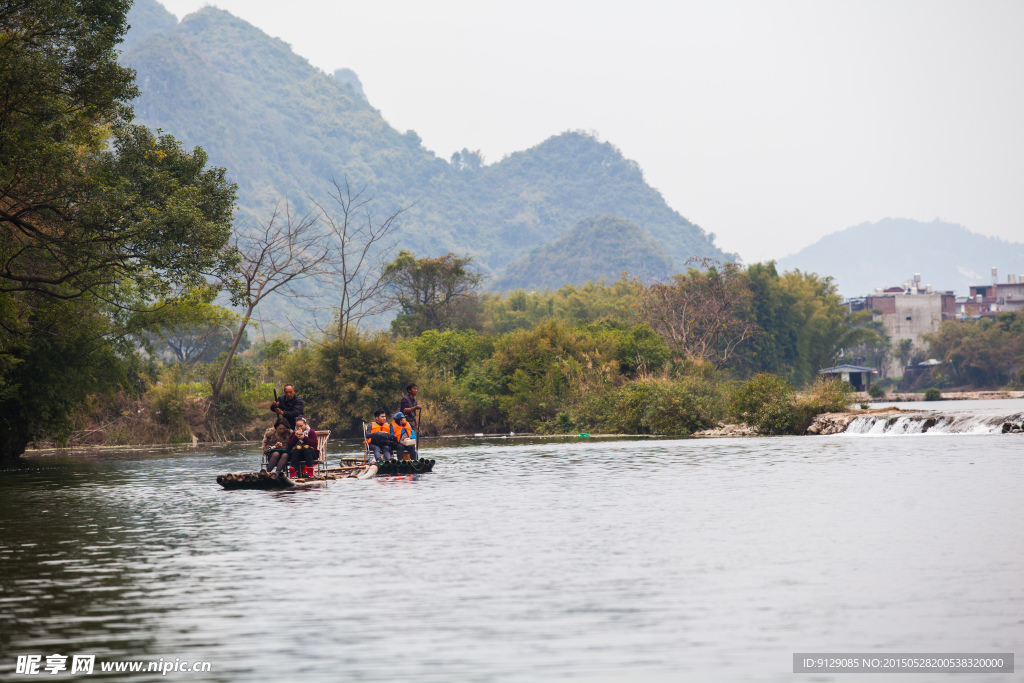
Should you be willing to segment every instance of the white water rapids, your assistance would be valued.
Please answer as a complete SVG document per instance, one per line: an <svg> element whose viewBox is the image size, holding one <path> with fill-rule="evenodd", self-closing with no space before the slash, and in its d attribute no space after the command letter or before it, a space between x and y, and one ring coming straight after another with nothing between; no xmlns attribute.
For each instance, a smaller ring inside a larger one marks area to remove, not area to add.
<svg viewBox="0 0 1024 683"><path fill-rule="evenodd" d="M899 415L865 415L852 420L843 434L854 436L877 436L975 434L1002 434L1006 429L1005 424L1021 429L1024 424L1024 400L1005 400L961 402L943 401L941 410L922 410L921 404L898 404L902 408L917 411Z"/></svg>

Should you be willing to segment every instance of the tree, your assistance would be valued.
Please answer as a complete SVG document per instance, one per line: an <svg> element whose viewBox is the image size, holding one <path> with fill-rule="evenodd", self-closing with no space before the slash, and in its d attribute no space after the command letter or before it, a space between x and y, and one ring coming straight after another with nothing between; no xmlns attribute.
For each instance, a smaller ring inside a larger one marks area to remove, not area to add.
<svg viewBox="0 0 1024 683"><path fill-rule="evenodd" d="M387 265L384 271L387 289L397 300L400 311L392 326L393 331L405 334L417 335L427 330L446 330L456 328L472 327L477 313L477 291L484 278L482 274L471 269L472 257L458 257L452 252L436 258L416 258L411 252L401 251L395 260Z"/></svg>
<svg viewBox="0 0 1024 683"><path fill-rule="evenodd" d="M303 280L321 278L328 272L325 265L331 255L327 243L329 238L318 229L318 219L310 214L297 218L286 209L283 214L276 209L267 222L239 232L232 241L240 259L237 274L237 286L234 298L241 303L243 312L240 316L232 342L225 355L220 372L212 383L211 402L217 404L236 351L244 336L256 306L270 295L293 297L302 294L294 287Z"/></svg>
<svg viewBox="0 0 1024 683"><path fill-rule="evenodd" d="M954 384L967 384L980 388L998 388L1007 384L1024 381L1024 314L1017 312L1004 312L990 318L983 318L977 321L946 321L941 324L937 333L925 335L931 356L943 362L934 371Z"/></svg>
<svg viewBox="0 0 1024 683"><path fill-rule="evenodd" d="M779 274L773 262L750 265L746 271L747 283L753 297L747 315L757 326L756 332L734 357L731 365L748 373L770 373L779 375L796 385L806 385L815 380L820 369L830 366L847 350L864 356L875 353L884 340L880 336L880 326L870 320L870 314L849 316L831 278L796 270Z"/></svg>
<svg viewBox="0 0 1024 683"><path fill-rule="evenodd" d="M329 282L337 288L340 299L337 309L337 336L342 352L346 349L349 335L367 317L382 313L393 307L393 303L384 298L387 282L382 268L394 247L391 237L404 208L381 216L375 212L374 197L366 194L366 187L354 191L347 179L341 182L334 181L328 204L313 200L330 236L331 258L326 262Z"/></svg>
<svg viewBox="0 0 1024 683"><path fill-rule="evenodd" d="M690 263L698 263L701 269L691 267L687 273L674 276L672 284L659 283L649 286L641 297L642 317L681 357L702 363L709 362L719 369L728 362L739 346L756 332L756 324L746 315L752 299L741 267L731 263L721 264L709 259L691 259Z"/></svg>
<svg viewBox="0 0 1024 683"><path fill-rule="evenodd" d="M888 364L892 347L890 339L881 321L873 319L880 311L865 310L846 315L845 327L840 336L843 344L836 363L847 362L857 365L868 365L879 370L880 376L883 380L887 376Z"/></svg>
<svg viewBox="0 0 1024 683"><path fill-rule="evenodd" d="M904 371L911 359L913 352L913 339L901 339L895 346L893 352L893 357L899 361L902 373Z"/></svg>
<svg viewBox="0 0 1024 683"><path fill-rule="evenodd" d="M72 410L90 395L139 385L131 376L136 363L134 345L163 308L205 286L207 277L224 277L234 265L234 254L228 246L235 190L225 179L223 169L208 169L202 149L187 152L169 135L154 136L144 127L130 125L132 114L128 102L137 95L131 71L118 65L116 47L124 31L128 0L49 1L0 0L0 460L18 457L32 440L45 435L59 441L70 432Z"/></svg>
<svg viewBox="0 0 1024 683"><path fill-rule="evenodd" d="M227 272L231 266L230 254L220 251L229 236L235 191L224 180L224 169L205 169L206 156L200 149L185 155L171 136L154 137L143 127L130 125L133 114L128 102L138 95L132 71L118 65L116 47L124 31L130 0L50 1L0 0L0 293L35 293L64 300L111 287L129 288L134 296L167 296L174 284L180 288L199 285L208 271Z"/></svg>

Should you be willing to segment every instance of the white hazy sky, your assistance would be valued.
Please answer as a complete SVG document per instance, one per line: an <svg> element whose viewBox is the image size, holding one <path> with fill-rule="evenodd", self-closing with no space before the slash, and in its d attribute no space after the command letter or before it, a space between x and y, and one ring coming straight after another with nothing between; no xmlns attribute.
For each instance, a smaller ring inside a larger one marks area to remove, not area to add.
<svg viewBox="0 0 1024 683"><path fill-rule="evenodd" d="M749 262L787 255L835 230L888 216L956 221L975 231L1024 242L1024 3L1020 1L789 1L617 2L549 0L479 1L195 0L162 0L179 17L211 3L290 43L296 52L326 71L348 66L358 73L370 101L399 130L415 129L428 148L445 158L460 148L480 149L489 162L569 129L591 130L641 164L647 179L684 216L718 235L718 244Z"/></svg>

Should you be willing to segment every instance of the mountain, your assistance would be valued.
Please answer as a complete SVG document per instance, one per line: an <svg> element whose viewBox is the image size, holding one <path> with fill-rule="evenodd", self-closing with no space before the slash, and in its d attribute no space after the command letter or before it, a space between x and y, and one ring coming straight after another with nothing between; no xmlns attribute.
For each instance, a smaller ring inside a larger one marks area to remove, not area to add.
<svg viewBox="0 0 1024 683"><path fill-rule="evenodd" d="M507 267L506 273L495 285L495 289L506 290L521 288L557 288L564 284L582 284L602 277L609 281L617 280L624 271L644 282L669 277L677 271L674 262L648 231L629 221L613 215L604 215L583 220L554 240L536 248Z"/></svg>
<svg viewBox="0 0 1024 683"><path fill-rule="evenodd" d="M125 37L121 47L122 51L132 46L151 35L173 30L178 24L177 18L159 3L154 0L143 0L134 3L127 16L127 22L130 28Z"/></svg>
<svg viewBox="0 0 1024 683"><path fill-rule="evenodd" d="M508 264L561 235L586 217L612 213L646 229L677 269L690 255L733 259L714 245L713 237L669 207L659 192L646 183L639 166L610 144L578 132L565 132L489 165L476 153L465 149L447 162L425 149L415 131L397 132L366 99L358 78L350 69L339 69L333 76L316 69L285 44L226 12L208 6L170 26L155 0L139 0L132 12L136 19L123 52L123 62L135 69L142 96L134 103L138 122L170 132L189 146L202 145L214 165L224 166L238 187L241 218L265 218L275 204L284 200L301 209L311 196L323 197L333 179L346 179L375 197L380 211L409 207L402 219L401 247L425 256L451 252L471 255L485 272L498 275ZM634 261L628 251L610 255L609 268L621 270Z"/></svg>
<svg viewBox="0 0 1024 683"><path fill-rule="evenodd" d="M959 295L966 295L970 285L991 283L991 266L997 266L1001 275L1024 273L1024 245L974 233L961 225L936 220L929 223L899 218L886 218L874 223L866 222L825 236L815 243L779 261L778 268L787 270L796 268L834 277L842 294L849 297L870 294L875 288L899 285L917 273L922 274L922 284L931 284L935 290L953 290Z"/></svg>

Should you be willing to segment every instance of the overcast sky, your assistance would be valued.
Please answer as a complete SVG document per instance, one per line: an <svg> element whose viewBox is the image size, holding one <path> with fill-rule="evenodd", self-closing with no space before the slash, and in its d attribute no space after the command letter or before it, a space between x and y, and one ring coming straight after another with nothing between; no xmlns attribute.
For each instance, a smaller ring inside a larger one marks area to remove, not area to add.
<svg viewBox="0 0 1024 683"><path fill-rule="evenodd" d="M1024 242L1024 1L1006 1L706 2L431 1L245 0L162 0L179 17L211 3L290 43L296 52L326 71L348 66L358 73L370 101L399 130L415 129L427 147L445 159L460 148L480 149L489 163L569 129L594 131L640 164L647 179L684 216L718 235L718 244L749 262L788 255L831 231L889 216L956 221L975 231Z"/></svg>

